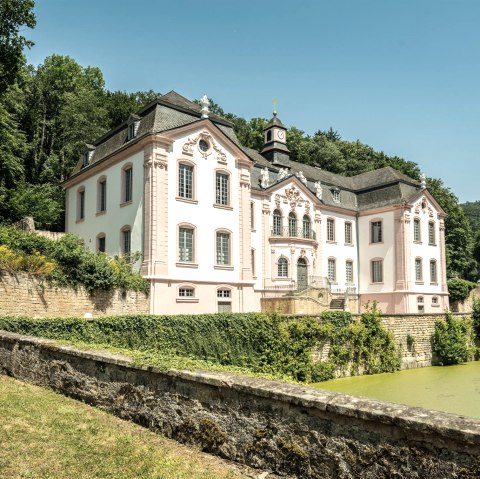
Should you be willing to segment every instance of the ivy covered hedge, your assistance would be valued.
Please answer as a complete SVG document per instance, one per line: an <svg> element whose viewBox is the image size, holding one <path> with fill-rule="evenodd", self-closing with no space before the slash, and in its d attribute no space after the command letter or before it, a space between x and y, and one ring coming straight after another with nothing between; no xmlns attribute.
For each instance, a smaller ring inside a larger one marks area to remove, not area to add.
<svg viewBox="0 0 480 479"><path fill-rule="evenodd" d="M73 235L68 234L55 241L38 235L34 233L20 231L14 227L0 226L0 271L12 273L23 271L27 273L44 277L55 284L76 286L81 284L89 291L118 288L138 291L149 292L149 282L131 269L134 258L112 258L103 253L93 253L86 247L81 239Z"/></svg>
<svg viewBox="0 0 480 479"><path fill-rule="evenodd" d="M134 357L147 364L174 367L200 367L207 368L211 365L240 368L244 371L305 382L317 382L333 377L335 370L350 367L355 374L361 370L367 373L392 371L399 368L399 361L391 335L381 327L377 313L366 313L360 322L353 323L349 313L325 313L320 321L311 318L289 319L260 313L238 314L231 313L204 315L174 316L156 316L146 315L96 318L88 321L81 318L53 318L41 319L0 317L0 329L18 333L77 343L85 343L99 346L103 345L135 352ZM327 343L331 342L328 362L315 362L313 352Z"/></svg>

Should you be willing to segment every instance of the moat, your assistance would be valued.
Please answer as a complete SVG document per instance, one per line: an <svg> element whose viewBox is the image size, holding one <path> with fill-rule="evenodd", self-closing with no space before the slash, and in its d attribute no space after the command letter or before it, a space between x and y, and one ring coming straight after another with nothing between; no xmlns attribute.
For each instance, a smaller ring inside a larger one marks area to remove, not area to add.
<svg viewBox="0 0 480 479"><path fill-rule="evenodd" d="M391 373L337 379L315 384L315 387L348 394L443 411L472 417L480 418L480 361L458 365L442 367L438 366L407 370Z"/></svg>

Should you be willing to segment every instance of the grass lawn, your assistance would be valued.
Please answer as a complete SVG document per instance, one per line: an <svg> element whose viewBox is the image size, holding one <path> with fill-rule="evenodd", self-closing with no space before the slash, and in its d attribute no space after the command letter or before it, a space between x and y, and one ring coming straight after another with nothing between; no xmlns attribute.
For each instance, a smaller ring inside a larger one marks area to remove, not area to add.
<svg viewBox="0 0 480 479"><path fill-rule="evenodd" d="M41 388L20 382L0 374L0 478L5 479L33 478L38 479L97 479L236 479L250 475L242 475L236 467L213 457L166 439L130 422L124 421L82 403Z"/></svg>

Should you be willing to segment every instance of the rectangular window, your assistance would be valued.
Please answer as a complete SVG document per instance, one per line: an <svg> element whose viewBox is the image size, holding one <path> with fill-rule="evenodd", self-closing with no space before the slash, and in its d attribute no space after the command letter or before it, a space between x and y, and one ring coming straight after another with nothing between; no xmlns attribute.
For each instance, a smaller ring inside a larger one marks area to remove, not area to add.
<svg viewBox="0 0 480 479"><path fill-rule="evenodd" d="M346 261L346 283L353 283L353 262L351 261Z"/></svg>
<svg viewBox="0 0 480 479"><path fill-rule="evenodd" d="M254 204L253 200L250 204L251 223L251 230L254 230L255 228L255 211Z"/></svg>
<svg viewBox="0 0 480 479"><path fill-rule="evenodd" d="M83 220L85 217L85 191L83 190L79 192L78 197L79 204L78 207L78 218L79 220Z"/></svg>
<svg viewBox="0 0 480 479"><path fill-rule="evenodd" d="M216 173L216 204L223 205L229 205L229 175L221 173Z"/></svg>
<svg viewBox="0 0 480 479"><path fill-rule="evenodd" d="M383 281L383 261L381 260L373 260L371 263L372 283L382 283Z"/></svg>
<svg viewBox="0 0 480 479"><path fill-rule="evenodd" d="M106 210L106 203L107 199L106 194L106 188L107 184L105 179L99 183L99 212L105 212Z"/></svg>
<svg viewBox="0 0 480 479"><path fill-rule="evenodd" d="M232 307L231 302L218 301L218 313L228 313L232 311Z"/></svg>
<svg viewBox="0 0 480 479"><path fill-rule="evenodd" d="M251 249L251 263L252 275L255 276L255 267L256 269L255 260L255 249Z"/></svg>
<svg viewBox="0 0 480 479"><path fill-rule="evenodd" d="M192 288L179 288L179 297L194 297L194 289Z"/></svg>
<svg viewBox="0 0 480 479"><path fill-rule="evenodd" d="M420 258L416 258L418 259L415 259L415 281L417 282L421 282L422 280L422 261Z"/></svg>
<svg viewBox="0 0 480 479"><path fill-rule="evenodd" d="M194 240L193 236L194 234L193 229L189 228L179 227L179 262L193 262L194 256L194 251L193 249L194 245L193 240Z"/></svg>
<svg viewBox="0 0 480 479"><path fill-rule="evenodd" d="M414 238L413 238L415 242L419 242L421 241L420 228L420 220L418 219L414 219L413 228L414 226L414 235L413 233Z"/></svg>
<svg viewBox="0 0 480 479"><path fill-rule="evenodd" d="M380 243L383 241L382 234L382 221L373 221L375 222L371 222L371 243Z"/></svg>
<svg viewBox="0 0 480 479"><path fill-rule="evenodd" d="M335 259L328 259L328 280L331 282L335 282L336 280L336 263Z"/></svg>
<svg viewBox="0 0 480 479"><path fill-rule="evenodd" d="M346 222L345 225L345 243L348 244L352 244L352 225L350 222Z"/></svg>
<svg viewBox="0 0 480 479"><path fill-rule="evenodd" d="M129 169L124 170L124 202L127 202L132 201L132 193L133 179L132 168L127 168Z"/></svg>
<svg viewBox="0 0 480 479"><path fill-rule="evenodd" d="M431 262L430 260L430 282L433 283L437 283L437 265L436 261L432 260Z"/></svg>
<svg viewBox="0 0 480 479"><path fill-rule="evenodd" d="M179 197L190 199L193 199L193 167L189 165L183 164L179 164L179 178L178 193Z"/></svg>
<svg viewBox="0 0 480 479"><path fill-rule="evenodd" d="M131 250L131 230L128 229L123 231L123 253L127 255L128 254L130 254Z"/></svg>
<svg viewBox="0 0 480 479"><path fill-rule="evenodd" d="M432 305L436 305L435 306L439 304L438 301L438 297L434 296L433 298L432 296Z"/></svg>
<svg viewBox="0 0 480 479"><path fill-rule="evenodd" d="M217 290L217 297L220 298L230 298L231 296L231 291L227 289L219 289L221 290Z"/></svg>
<svg viewBox="0 0 480 479"><path fill-rule="evenodd" d="M330 218L328 219L327 220L327 241L335 241L335 220Z"/></svg>
<svg viewBox="0 0 480 479"><path fill-rule="evenodd" d="M105 252L106 250L106 237L104 236L98 238L98 251L101 252Z"/></svg>
<svg viewBox="0 0 480 479"><path fill-rule="evenodd" d="M434 245L436 244L435 231L435 223L433 222L429 222L429 245Z"/></svg>
<svg viewBox="0 0 480 479"><path fill-rule="evenodd" d="M222 233L218 232L216 235L216 261L218 265L230 265L230 234L226 233Z"/></svg>

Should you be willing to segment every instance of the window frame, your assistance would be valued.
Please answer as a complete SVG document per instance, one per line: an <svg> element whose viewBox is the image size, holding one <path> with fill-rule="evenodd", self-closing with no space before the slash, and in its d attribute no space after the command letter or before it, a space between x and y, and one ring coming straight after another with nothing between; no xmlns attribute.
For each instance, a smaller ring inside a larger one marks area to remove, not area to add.
<svg viewBox="0 0 480 479"><path fill-rule="evenodd" d="M326 241L330 243L335 243L336 241L336 222L335 218L331 217L328 217L327 220L326 226L327 230L326 235L327 240ZM331 230L331 236L330 234L330 230L329 226L332 225Z"/></svg>
<svg viewBox="0 0 480 479"><path fill-rule="evenodd" d="M354 261L351 259L346 259L345 264L345 283L348 284L354 284ZM348 266L348 265L350 265L351 269L351 277L349 281Z"/></svg>
<svg viewBox="0 0 480 479"><path fill-rule="evenodd" d="M215 231L215 268L220 269L233 269L233 236L231 231L226 229L219 229ZM219 262L220 255L224 254L219 249L219 243L218 243L220 235L224 235L228 237L228 242L226 243L228 246L227 254L227 258L226 262Z"/></svg>
<svg viewBox="0 0 480 479"><path fill-rule="evenodd" d="M273 220L272 225L272 230L273 236L283 236L283 216L282 211L278 208L276 208L273 212L272 216ZM279 213L278 215L275 213Z"/></svg>
<svg viewBox="0 0 480 479"><path fill-rule="evenodd" d="M438 273L437 260L435 259L430 259L429 264L429 268L430 284L433 285L437 285L438 283ZM432 267L433 265L433 269L432 271Z"/></svg>
<svg viewBox="0 0 480 479"><path fill-rule="evenodd" d="M337 261L335 257L329 257L327 260L327 278L330 283L335 284L337 283L337 272L336 268L337 264ZM330 272L330 267L333 263L333 278L331 277Z"/></svg>
<svg viewBox="0 0 480 479"><path fill-rule="evenodd" d="M181 223L177 225L177 243L176 266L192 266L196 265L196 257L197 253L196 242L196 228L194 225L187 223ZM192 235L191 240L191 259L181 259L185 256L182 255L182 248L187 249L185 245L181 244L182 238L182 234L181 230L191 231Z"/></svg>
<svg viewBox="0 0 480 479"><path fill-rule="evenodd" d="M288 258L282 255L277 260L277 278L284 279L288 279L289 277L289 262Z"/></svg>
<svg viewBox="0 0 480 479"><path fill-rule="evenodd" d="M199 299L197 295L196 285L189 283L181 283L177 285L176 292L176 303L198 303ZM186 295L186 291L192 291L192 295Z"/></svg>
<svg viewBox="0 0 480 479"><path fill-rule="evenodd" d="M97 181L97 215L101 214L105 214L107 211L107 177L103 174Z"/></svg>
<svg viewBox="0 0 480 479"><path fill-rule="evenodd" d="M121 242L120 249L121 253L123 256L127 256L131 254L132 252L132 229L130 225L126 225L121 228ZM126 247L127 243L127 237L128 239L128 252Z"/></svg>
<svg viewBox="0 0 480 479"><path fill-rule="evenodd" d="M76 223L81 222L85 220L85 210L86 190L85 186L82 185L77 189L76 194L77 202L77 206Z"/></svg>
<svg viewBox="0 0 480 479"><path fill-rule="evenodd" d="M97 234L96 239L96 250L98 253L103 252L105 253L106 251L106 235L104 232L100 232L102 233ZM100 241L102 241L103 240L104 245L103 243L104 248L103 251L100 247Z"/></svg>
<svg viewBox="0 0 480 479"><path fill-rule="evenodd" d="M304 214L302 220L302 234L304 239L313 239L312 236L311 218L308 214Z"/></svg>
<svg viewBox="0 0 480 479"><path fill-rule="evenodd" d="M128 163L122 167L122 178L121 185L122 183L121 194L121 206L128 205L132 203L133 199L133 163Z"/></svg>
<svg viewBox="0 0 480 479"><path fill-rule="evenodd" d="M251 248L251 265L252 277L256 277L256 250L255 248Z"/></svg>
<svg viewBox="0 0 480 479"><path fill-rule="evenodd" d="M423 260L420 256L415 258L414 269L415 279L415 283L419 284L419 283L423 284Z"/></svg>
<svg viewBox="0 0 480 479"><path fill-rule="evenodd" d="M416 217L415 217L413 221L413 241L416 243L421 243L422 241L421 228L421 222L420 218ZM416 225L418 225L417 229Z"/></svg>
<svg viewBox="0 0 480 479"><path fill-rule="evenodd" d="M436 246L436 231L435 222L433 221L429 221L428 224L428 245L431 246Z"/></svg>
<svg viewBox="0 0 480 479"><path fill-rule="evenodd" d="M345 241L345 245L353 245L353 225L351 221L345 221L344 228ZM350 241L347 241L347 225L349 230Z"/></svg>
<svg viewBox="0 0 480 479"><path fill-rule="evenodd" d="M296 213L292 211L290 211L288 215L288 229L289 237L297 237L298 235L298 219Z"/></svg>
<svg viewBox="0 0 480 479"><path fill-rule="evenodd" d="M383 227L383 219L379 218L375 218L375 219L370 220L370 244L383 244L384 242ZM374 228L376 224L380 224L378 232L379 230L378 238L375 238L376 234L375 236Z"/></svg>
<svg viewBox="0 0 480 479"><path fill-rule="evenodd" d="M384 261L383 258L374 258L370 260L370 278L371 284L383 284L384 282L384 269L383 265ZM375 272L375 264L378 264L380 268L377 270L380 274L380 278L376 280L375 276L376 270Z"/></svg>
<svg viewBox="0 0 480 479"><path fill-rule="evenodd" d="M216 169L214 178L215 180L215 190L214 205L215 207L231 209L231 174L228 170L222 169ZM226 202L217 201L222 200L222 196L221 185L219 190L218 178L221 176L226 178Z"/></svg>
<svg viewBox="0 0 480 479"><path fill-rule="evenodd" d="M182 159L177 162L177 193L176 198L181 201L192 202L196 202L196 164L189 160ZM191 169L191 177L190 182L191 192L191 196L186 196L185 191L189 185L183 184L183 192L181 183L182 179L181 171L182 167L186 167Z"/></svg>

